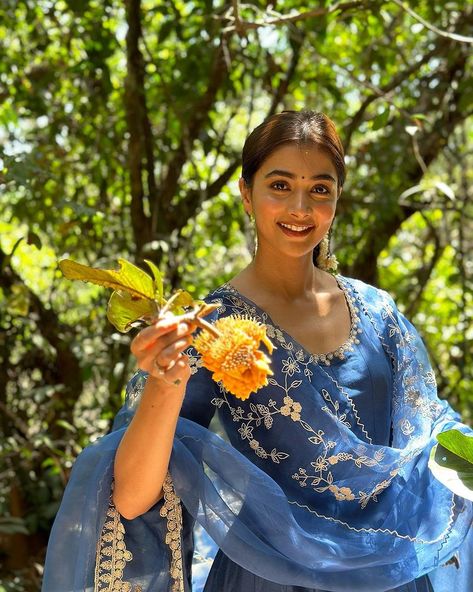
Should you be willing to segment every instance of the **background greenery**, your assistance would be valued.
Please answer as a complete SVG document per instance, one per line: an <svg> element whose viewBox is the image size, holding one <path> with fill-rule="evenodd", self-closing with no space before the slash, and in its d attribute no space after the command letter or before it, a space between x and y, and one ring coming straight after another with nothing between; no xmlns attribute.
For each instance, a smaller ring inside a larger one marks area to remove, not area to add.
<svg viewBox="0 0 473 592"><path fill-rule="evenodd" d="M106 432L123 396L123 389L133 369L128 337L117 334L105 319L106 291L61 279L56 260L67 257L96 266L113 267L118 255L140 262L145 257L153 259L166 274L170 290L179 285L200 296L230 277L249 260L253 240L237 196L239 153L247 132L271 112L306 107L325 111L337 122L347 150L349 174L336 222L334 245L344 273L387 288L426 338L442 394L471 422L473 394L472 358L473 124L472 44L465 37L473 26L472 0L433 2L426 0L357 0L349 2L182 0L2 0L0 10L0 430L0 590L38 590L48 532L75 456L87 442Z"/></svg>

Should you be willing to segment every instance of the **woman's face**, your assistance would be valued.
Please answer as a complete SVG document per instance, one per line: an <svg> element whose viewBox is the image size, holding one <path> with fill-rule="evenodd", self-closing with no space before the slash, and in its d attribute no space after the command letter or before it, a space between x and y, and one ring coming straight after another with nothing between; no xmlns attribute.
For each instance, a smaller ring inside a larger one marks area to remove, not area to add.
<svg viewBox="0 0 473 592"><path fill-rule="evenodd" d="M330 158L325 152L313 147L300 147L289 143L277 149L265 160L254 176L251 189L240 178L240 186L245 212L254 215L258 238L258 249L298 257L311 253L328 231L334 218L337 200L340 194L335 166Z"/></svg>

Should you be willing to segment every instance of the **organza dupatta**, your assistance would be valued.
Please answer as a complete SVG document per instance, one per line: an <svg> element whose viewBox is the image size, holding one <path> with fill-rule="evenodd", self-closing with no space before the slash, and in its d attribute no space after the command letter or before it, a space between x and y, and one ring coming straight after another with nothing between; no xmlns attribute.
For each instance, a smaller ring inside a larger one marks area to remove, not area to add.
<svg viewBox="0 0 473 592"><path fill-rule="evenodd" d="M449 492L433 478L426 464L437 433L453 426L468 432L448 405L437 398L433 375L422 343L412 326L399 314L388 295L355 280L339 279L352 303L350 314L359 316L360 338L353 338L353 373L358 366L357 356L371 364L387 364L392 405L387 436L375 437L362 412L362 394L357 391L361 378L340 382L343 375L302 349L270 321L266 314L225 286L209 297L223 302L215 316L241 312L261 317L275 336L272 383L245 402L237 401L211 380L206 371L200 367L190 381L173 448L167 498L132 522L121 519L110 505L114 453L137 404L147 376L138 373L129 385L126 404L115 420L114 431L85 450L76 461L49 543L43 587L44 592L99 590L189 591L193 524L197 519L227 556L246 569L270 581L331 591L372 592L389 590L439 567L461 547L470 530L473 516L471 504ZM229 442L212 433L207 427L214 410L218 408ZM369 376L373 393L382 388L383 371L378 379Z"/></svg>

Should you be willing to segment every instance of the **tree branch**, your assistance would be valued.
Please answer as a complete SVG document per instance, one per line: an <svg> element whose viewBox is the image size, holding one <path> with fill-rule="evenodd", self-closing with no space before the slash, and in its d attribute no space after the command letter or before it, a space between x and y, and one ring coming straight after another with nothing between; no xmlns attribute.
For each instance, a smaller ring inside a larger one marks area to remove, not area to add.
<svg viewBox="0 0 473 592"><path fill-rule="evenodd" d="M208 118L208 114L215 101L218 92L225 79L227 69L224 57L224 37L222 37L219 46L215 48L213 62L209 73L207 89L192 108L192 114L187 126L183 131L180 143L173 156L162 184L159 198L160 210L163 214L158 221L159 230L166 232L171 226L170 222L173 217L170 205L171 199L175 195L180 175L188 155L204 124Z"/></svg>
<svg viewBox="0 0 473 592"><path fill-rule="evenodd" d="M461 35L456 33L451 33L447 31L441 30L431 23L427 21L407 5L400 0L391 0L398 6L407 13L424 26L429 30L435 33L440 36L448 39L465 43L473 43L473 37Z"/></svg>
<svg viewBox="0 0 473 592"><path fill-rule="evenodd" d="M217 179L207 186L206 191L195 190L189 191L186 195L185 199L181 202L180 207L175 209L171 214L169 220L171 228L176 229L180 231L196 213L198 209L205 200L216 196L229 181L240 164L240 159L235 154L235 158L230 163L227 168Z"/></svg>
<svg viewBox="0 0 473 592"><path fill-rule="evenodd" d="M410 300L406 308L405 314L409 318L413 318L415 315L422 301L422 295L444 250L435 228L430 221L427 216L423 215L424 220L428 226L430 231L430 237L433 241L434 245L434 251L430 259L427 264L422 266L417 272L415 276L415 286L410 295ZM428 244L428 237L424 244L424 251Z"/></svg>
<svg viewBox="0 0 473 592"><path fill-rule="evenodd" d="M291 45L292 47L292 54L290 63L284 78L280 83L273 97L272 102L267 117L274 114L279 105L282 101L288 90L290 83L294 77L298 65L305 36L301 31L299 35L293 37Z"/></svg>
<svg viewBox="0 0 473 592"><path fill-rule="evenodd" d="M222 29L224 33L237 32L244 32L248 30L255 30L264 27L291 24L303 20L324 16L338 12L342 13L355 8L365 7L367 3L366 0L354 0L350 2L339 2L327 8L318 8L303 12L286 15L278 15L276 18L263 20L262 22L242 21L237 10L235 10L235 3L238 9L238 2L233 3L234 8L232 12L233 16L226 15L222 17L215 17L221 19L230 20L231 24Z"/></svg>
<svg viewBox="0 0 473 592"><path fill-rule="evenodd" d="M439 81L439 91L433 96L427 84L424 90L424 95L419 99L423 112L434 112L438 110L438 117L432 126L431 131L423 133L418 142L420 159L414 159L405 164L404 180L408 186L418 184L425 173L426 168L436 159L446 145L457 124L464 120L465 114L458 106L462 104L462 87L461 82L466 76L466 62L468 54L465 46L458 45L452 46L452 42L447 42L444 51L445 61L444 68L437 68L437 77ZM377 260L380 253L389 240L398 230L404 221L415 212L417 208L402 206L388 218L381 219L366 233L366 248L360 253L351 269L352 274L369 283L377 283ZM440 94L446 106L434 104L434 100L438 100ZM465 26L464 18L459 25ZM455 109L451 109L451 105L456 105ZM441 93L443 88L443 97Z"/></svg>
<svg viewBox="0 0 473 592"><path fill-rule="evenodd" d="M83 388L83 381L79 361L73 351L72 346L75 336L72 328L61 323L52 308L47 308L36 294L26 286L22 279L9 264L7 255L0 248L0 285L8 295L15 283L23 285L28 290L31 311L37 315L37 325L41 333L46 340L54 349L56 354L55 367L59 382L63 384L65 388L61 393L62 404L60 409L54 409L59 416L69 420L74 406Z"/></svg>
<svg viewBox="0 0 473 592"><path fill-rule="evenodd" d="M130 178L131 202L131 215L137 255L142 251L143 245L151 240L153 225L155 226L158 214L157 209L157 189L154 171L153 136L146 103L144 59L139 46L142 37L141 16L141 0L126 0L126 18L128 25L128 29L126 37L127 59L127 75L125 81L125 91L124 100L128 130L130 135L128 145L128 159ZM146 216L144 206L145 196L149 201L151 219ZM147 190L145 195L143 176L145 170L147 178Z"/></svg>
<svg viewBox="0 0 473 592"><path fill-rule="evenodd" d="M352 118L346 129L344 136L345 152L349 151L350 146L353 134L363 121L365 113L369 106L377 99L385 96L399 86L413 74L416 72L431 59L435 56L438 51L437 46L430 51L420 60L396 75L390 82L379 88L377 88L371 85L372 94L365 98L359 109ZM361 84L362 83L352 76L352 79Z"/></svg>

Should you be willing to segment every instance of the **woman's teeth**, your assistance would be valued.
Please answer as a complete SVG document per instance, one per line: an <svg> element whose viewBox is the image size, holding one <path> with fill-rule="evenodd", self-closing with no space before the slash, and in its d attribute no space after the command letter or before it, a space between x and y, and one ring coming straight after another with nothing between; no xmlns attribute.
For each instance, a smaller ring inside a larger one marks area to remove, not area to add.
<svg viewBox="0 0 473 592"><path fill-rule="evenodd" d="M298 226L287 224L281 223L279 224L285 228L286 228L296 232L303 232L312 227L310 226Z"/></svg>

